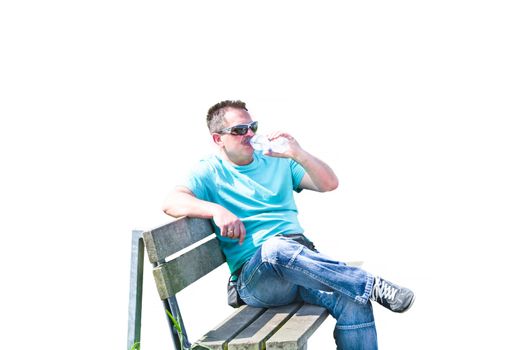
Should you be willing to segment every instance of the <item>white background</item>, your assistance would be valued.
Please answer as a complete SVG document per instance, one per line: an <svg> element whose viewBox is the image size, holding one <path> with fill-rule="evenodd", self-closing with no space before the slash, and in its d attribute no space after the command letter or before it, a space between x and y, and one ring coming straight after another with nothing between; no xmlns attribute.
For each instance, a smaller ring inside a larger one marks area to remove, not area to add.
<svg viewBox="0 0 528 350"><path fill-rule="evenodd" d="M0 84L1 224L2 232L0 317L3 325L2 343L16 349L125 349L126 341L131 229L155 227L171 220L159 210L166 194L198 159L214 150L205 125L206 110L224 98L244 100L263 131L282 129L293 134L303 146L330 164L340 178L340 189L326 194L304 192L296 197L302 225L321 250L343 260L363 260L365 269L412 288L418 296L413 309L400 316L375 305L380 349L526 349L526 244L520 242L528 230L527 101L528 97L527 7L520 1L466 1L287 2L195 1L187 6L173 1L106 1L3 1L0 7ZM179 297L190 336L193 341L232 311L225 303L226 268L222 268ZM142 349L171 349L170 337L148 267L146 264ZM333 349L331 319L310 341L311 349Z"/></svg>

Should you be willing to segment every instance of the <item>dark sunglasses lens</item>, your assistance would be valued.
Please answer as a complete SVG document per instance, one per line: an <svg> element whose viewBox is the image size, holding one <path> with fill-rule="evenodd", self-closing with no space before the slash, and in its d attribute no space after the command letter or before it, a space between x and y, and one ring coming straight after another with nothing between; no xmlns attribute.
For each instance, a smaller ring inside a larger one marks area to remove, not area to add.
<svg viewBox="0 0 528 350"><path fill-rule="evenodd" d="M234 135L244 135L246 134L248 130L248 126L246 125L240 125L238 126L232 127L231 132Z"/></svg>
<svg viewBox="0 0 528 350"><path fill-rule="evenodd" d="M250 127L253 132L256 133L256 132L258 128L258 123L256 122L254 122L250 124Z"/></svg>

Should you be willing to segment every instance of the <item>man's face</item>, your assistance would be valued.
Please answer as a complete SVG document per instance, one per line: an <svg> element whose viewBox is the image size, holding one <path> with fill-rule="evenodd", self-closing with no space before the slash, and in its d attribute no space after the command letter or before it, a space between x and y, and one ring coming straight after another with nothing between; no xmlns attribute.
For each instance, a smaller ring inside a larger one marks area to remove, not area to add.
<svg viewBox="0 0 528 350"><path fill-rule="evenodd" d="M235 163L240 165L249 164L253 159L253 149L249 142L250 138L254 136L254 132L250 128L245 135L233 135L228 133L219 135L220 143L216 143L222 146L224 151L230 160ZM227 128L242 124L249 124L253 122L252 118L247 111L239 109L229 108L224 115L226 123L225 127Z"/></svg>

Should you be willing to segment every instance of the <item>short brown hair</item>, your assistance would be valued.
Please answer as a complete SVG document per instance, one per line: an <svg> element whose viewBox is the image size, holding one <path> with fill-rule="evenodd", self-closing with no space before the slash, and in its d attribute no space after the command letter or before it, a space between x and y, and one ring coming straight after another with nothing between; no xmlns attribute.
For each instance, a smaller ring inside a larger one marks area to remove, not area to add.
<svg viewBox="0 0 528 350"><path fill-rule="evenodd" d="M248 111L245 103L239 100L224 100L214 105L208 110L207 119L207 125L209 129L210 133L218 132L224 128L225 128L225 120L224 116L226 112L229 108L242 109Z"/></svg>

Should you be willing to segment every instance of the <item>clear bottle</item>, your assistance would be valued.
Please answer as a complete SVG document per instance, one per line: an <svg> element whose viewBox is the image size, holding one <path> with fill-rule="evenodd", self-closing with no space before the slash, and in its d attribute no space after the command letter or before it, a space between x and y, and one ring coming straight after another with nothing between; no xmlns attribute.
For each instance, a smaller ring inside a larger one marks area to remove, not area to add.
<svg viewBox="0 0 528 350"><path fill-rule="evenodd" d="M277 153L283 153L289 148L289 144L288 140L284 137L280 137L276 139L270 141L267 137L263 135L258 134L251 138L250 143L255 150L259 150L266 151L268 150Z"/></svg>

